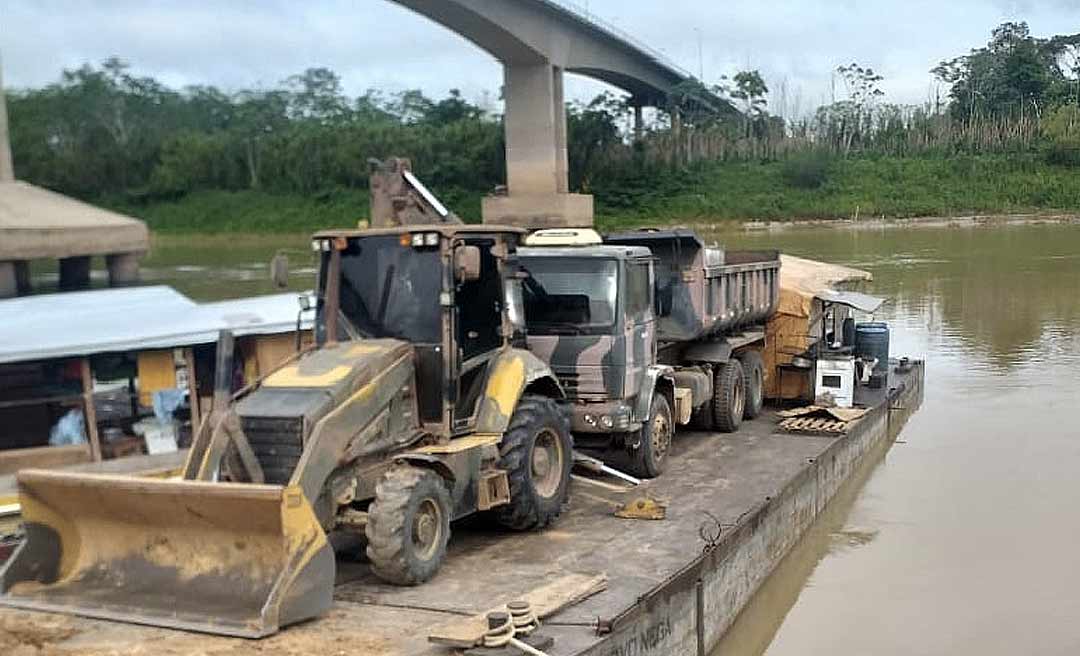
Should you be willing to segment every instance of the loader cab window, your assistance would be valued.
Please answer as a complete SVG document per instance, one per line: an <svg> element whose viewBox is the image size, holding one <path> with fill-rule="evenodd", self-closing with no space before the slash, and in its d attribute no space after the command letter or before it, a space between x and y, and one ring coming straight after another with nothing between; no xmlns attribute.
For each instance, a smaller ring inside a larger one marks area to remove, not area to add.
<svg viewBox="0 0 1080 656"><path fill-rule="evenodd" d="M525 315L530 334L549 335L608 334L615 323L617 307L618 279L618 262L613 259L590 257L572 258L539 256L522 258L522 263L529 276L524 282Z"/></svg>
<svg viewBox="0 0 1080 656"><path fill-rule="evenodd" d="M403 244L397 235L351 239L341 258L341 311L360 337L381 338L397 338L419 344L441 344L441 309L439 303L442 266L437 248L418 248ZM323 271L329 269L324 261Z"/></svg>
<svg viewBox="0 0 1080 656"><path fill-rule="evenodd" d="M458 312L457 340L464 360L492 351L500 346L501 308L503 290L496 259L490 251L495 242L493 238L473 238L465 240L465 244L479 247L481 254L481 267L479 280L458 284L455 295Z"/></svg>
<svg viewBox="0 0 1080 656"><path fill-rule="evenodd" d="M455 291L456 320L455 337L460 356L459 371L456 377L457 393L455 408L455 430L465 430L474 414L486 380L487 364L490 360L482 357L495 353L502 343L501 329L503 294L503 287L498 268L498 262L490 250L496 243L495 239L488 237L472 237L464 240L466 245L479 247L481 254L480 276L477 280L458 284Z"/></svg>

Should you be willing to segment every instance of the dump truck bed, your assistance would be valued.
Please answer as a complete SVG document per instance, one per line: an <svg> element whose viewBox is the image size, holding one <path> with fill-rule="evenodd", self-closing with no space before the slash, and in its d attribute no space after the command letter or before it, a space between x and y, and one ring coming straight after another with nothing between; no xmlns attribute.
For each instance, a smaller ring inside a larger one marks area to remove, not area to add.
<svg viewBox="0 0 1080 656"><path fill-rule="evenodd" d="M648 247L656 258L656 290L660 308L656 339L660 342L684 342L709 338L744 329L748 326L764 323L776 310L779 300L780 255L778 251L726 251L716 246L706 246L695 232L685 229L655 230L611 234L605 237L605 243Z"/></svg>

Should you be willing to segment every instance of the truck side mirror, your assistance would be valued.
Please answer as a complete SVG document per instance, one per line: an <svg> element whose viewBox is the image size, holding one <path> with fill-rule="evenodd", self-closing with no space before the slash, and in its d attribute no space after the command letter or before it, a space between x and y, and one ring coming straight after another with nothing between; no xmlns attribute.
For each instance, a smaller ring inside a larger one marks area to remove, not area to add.
<svg viewBox="0 0 1080 656"><path fill-rule="evenodd" d="M471 282L479 279L481 270L481 255L479 246L469 245L457 247L454 253L454 270L455 280L459 283Z"/></svg>
<svg viewBox="0 0 1080 656"><path fill-rule="evenodd" d="M270 262L270 276L273 284L276 288L283 289L287 288L289 277L289 265L288 256L284 253L279 252L273 256Z"/></svg>

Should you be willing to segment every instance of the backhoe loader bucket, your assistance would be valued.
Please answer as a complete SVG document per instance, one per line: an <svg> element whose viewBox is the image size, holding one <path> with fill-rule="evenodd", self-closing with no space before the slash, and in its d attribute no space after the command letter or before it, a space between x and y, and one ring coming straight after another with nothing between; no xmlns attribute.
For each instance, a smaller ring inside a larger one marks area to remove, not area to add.
<svg viewBox="0 0 1080 656"><path fill-rule="evenodd" d="M25 470L17 475L26 539L0 571L0 605L251 638L270 635L283 626L319 615L331 605L335 568L333 552L309 504L298 487L141 478Z"/></svg>

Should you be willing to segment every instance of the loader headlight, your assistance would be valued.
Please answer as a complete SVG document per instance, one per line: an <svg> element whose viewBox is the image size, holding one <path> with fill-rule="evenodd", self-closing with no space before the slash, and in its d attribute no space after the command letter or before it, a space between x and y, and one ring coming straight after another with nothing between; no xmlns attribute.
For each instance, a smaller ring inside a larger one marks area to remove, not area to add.
<svg viewBox="0 0 1080 656"><path fill-rule="evenodd" d="M411 243L411 246L415 248L430 247L436 247L439 243L439 233L433 232L427 233L414 233L411 235L411 239L403 236L402 244ZM405 241L406 239L410 239L410 241Z"/></svg>

